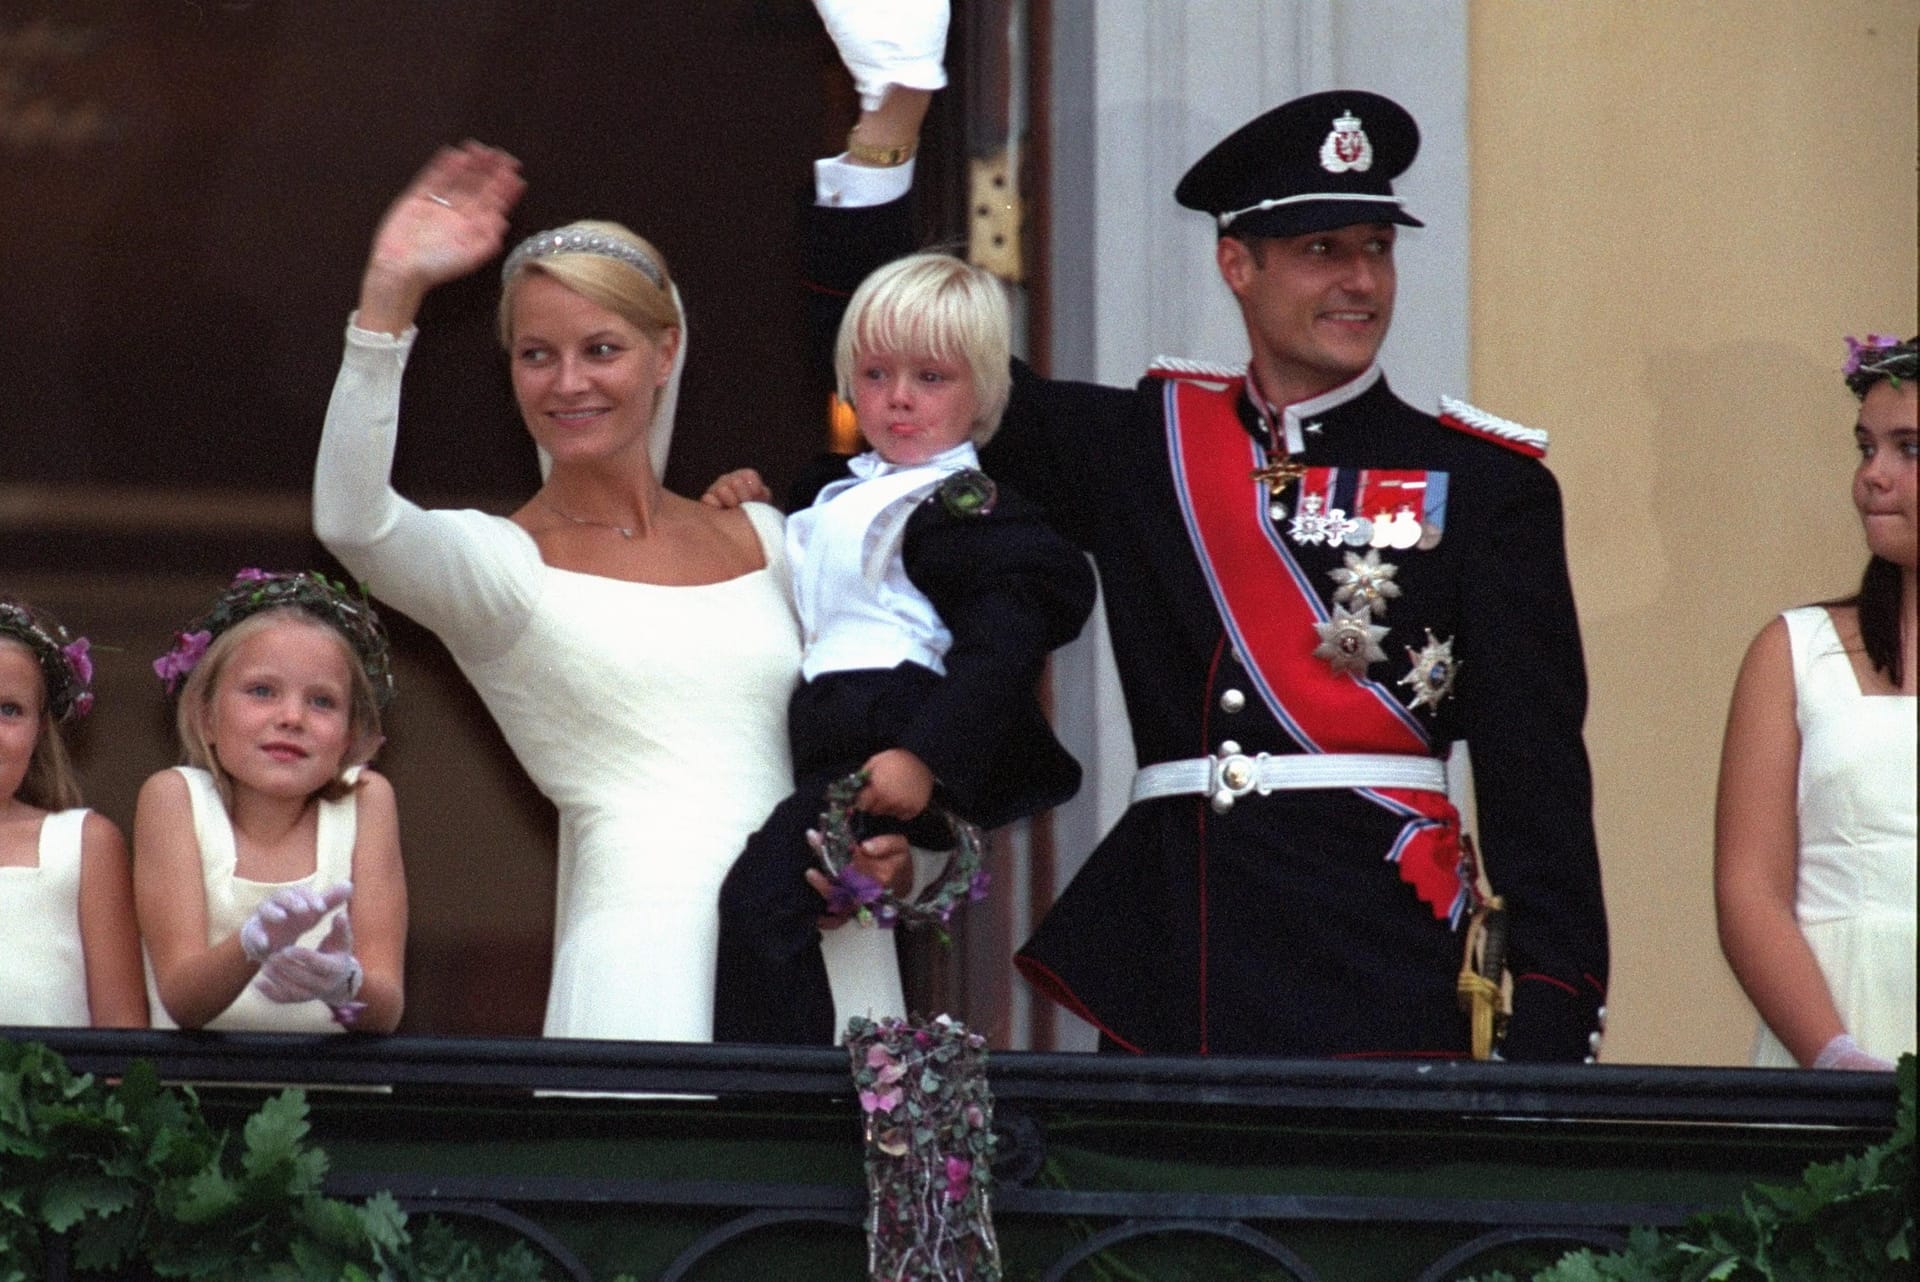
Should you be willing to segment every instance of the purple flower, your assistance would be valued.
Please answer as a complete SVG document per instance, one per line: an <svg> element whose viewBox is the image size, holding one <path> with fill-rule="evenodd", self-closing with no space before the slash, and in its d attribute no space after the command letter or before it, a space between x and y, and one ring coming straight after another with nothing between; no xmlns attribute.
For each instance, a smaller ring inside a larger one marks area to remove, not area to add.
<svg viewBox="0 0 1920 1282"><path fill-rule="evenodd" d="M950 1155L945 1160L947 1184L945 1195L948 1201L960 1201L965 1199L969 1190L972 1164L968 1159Z"/></svg>
<svg viewBox="0 0 1920 1282"><path fill-rule="evenodd" d="M987 897L991 883L991 874L987 869L981 868L976 870L970 881L967 893L969 902L980 902Z"/></svg>
<svg viewBox="0 0 1920 1282"><path fill-rule="evenodd" d="M65 661L79 684L84 685L90 684L94 671L90 656L90 641L82 636L61 649Z"/></svg>
<svg viewBox="0 0 1920 1282"><path fill-rule="evenodd" d="M1858 371L1861 365L1863 354L1899 345L1901 340L1896 335L1883 335L1870 333L1863 342L1850 335L1844 337L1848 350L1848 356L1842 368L1843 375L1850 375Z"/></svg>
<svg viewBox="0 0 1920 1282"><path fill-rule="evenodd" d="M880 882L849 866L842 869L835 878L827 898L827 912L835 916L847 916L880 900L885 890Z"/></svg>
<svg viewBox="0 0 1920 1282"><path fill-rule="evenodd" d="M240 570L234 575L233 584L269 581L277 576L255 567L247 567Z"/></svg>
<svg viewBox="0 0 1920 1282"><path fill-rule="evenodd" d="M863 1110L868 1113L890 1113L899 1106L903 1098L903 1093L897 1086L884 1092L877 1092L870 1090L863 1090L858 1094Z"/></svg>
<svg viewBox="0 0 1920 1282"><path fill-rule="evenodd" d="M94 696L91 691L83 691L72 700L72 711L74 716L83 717L89 713L94 703Z"/></svg>
<svg viewBox="0 0 1920 1282"><path fill-rule="evenodd" d="M205 653L212 639L210 631L201 630L190 633L177 633L174 648L153 662L153 668L169 693L173 692L180 681L193 670Z"/></svg>

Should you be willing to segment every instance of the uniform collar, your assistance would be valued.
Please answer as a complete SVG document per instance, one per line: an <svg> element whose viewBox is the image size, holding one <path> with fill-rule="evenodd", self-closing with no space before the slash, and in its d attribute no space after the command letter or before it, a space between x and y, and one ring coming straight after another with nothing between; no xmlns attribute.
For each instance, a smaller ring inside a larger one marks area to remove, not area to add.
<svg viewBox="0 0 1920 1282"><path fill-rule="evenodd" d="M1249 429L1266 438L1264 443L1276 450L1283 441L1286 454L1300 454L1306 450L1305 431L1319 428L1314 419L1354 400L1373 388L1384 377L1381 367L1376 360L1359 376L1316 397L1294 403L1277 410L1267 402L1258 389L1250 365L1244 377L1243 404L1250 415L1242 415Z"/></svg>

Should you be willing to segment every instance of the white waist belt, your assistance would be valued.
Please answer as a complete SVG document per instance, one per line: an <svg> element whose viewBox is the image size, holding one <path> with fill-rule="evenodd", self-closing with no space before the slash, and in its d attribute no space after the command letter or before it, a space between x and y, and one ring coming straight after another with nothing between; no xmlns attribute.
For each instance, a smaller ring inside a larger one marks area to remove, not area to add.
<svg viewBox="0 0 1920 1282"><path fill-rule="evenodd" d="M1172 796L1207 795L1218 812L1230 809L1236 799L1254 791L1262 795L1281 790L1368 788L1395 788L1447 793L1445 763L1438 758L1396 754L1328 754L1248 755L1236 753L1154 764L1138 769L1131 788L1133 803Z"/></svg>

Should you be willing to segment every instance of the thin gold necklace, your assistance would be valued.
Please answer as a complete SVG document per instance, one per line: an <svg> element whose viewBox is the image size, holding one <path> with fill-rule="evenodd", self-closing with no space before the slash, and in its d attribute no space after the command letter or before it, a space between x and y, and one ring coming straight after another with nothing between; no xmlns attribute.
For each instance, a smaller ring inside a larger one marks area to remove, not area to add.
<svg viewBox="0 0 1920 1282"><path fill-rule="evenodd" d="M562 509L542 494L538 500L552 512L566 520L577 525L609 529L618 532L625 540L632 540L636 534L636 527L623 526L615 523L588 519L575 516Z"/></svg>

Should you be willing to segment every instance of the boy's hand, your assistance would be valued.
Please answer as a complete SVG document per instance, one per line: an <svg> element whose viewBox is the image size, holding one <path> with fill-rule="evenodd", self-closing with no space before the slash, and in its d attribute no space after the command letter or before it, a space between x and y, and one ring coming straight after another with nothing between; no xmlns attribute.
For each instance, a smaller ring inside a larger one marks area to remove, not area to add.
<svg viewBox="0 0 1920 1282"><path fill-rule="evenodd" d="M914 872L909 844L902 834L882 834L858 843L854 846L847 866L872 879L894 896L905 896L912 891ZM805 875L810 885L825 899L832 900L835 882L822 870L810 868ZM821 929L835 929L849 921L849 916L823 914L817 922Z"/></svg>
<svg viewBox="0 0 1920 1282"><path fill-rule="evenodd" d="M751 468L742 468L723 474L711 483L700 499L703 504L722 509L732 509L751 501L768 502L772 497L759 472Z"/></svg>
<svg viewBox="0 0 1920 1282"><path fill-rule="evenodd" d="M921 814L931 801L934 779L930 770L923 761L910 751L897 748L882 751L869 758L863 767L868 773L868 781L855 799L855 808L866 812L902 820L910 820Z"/></svg>

